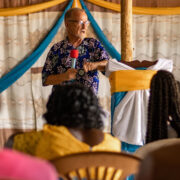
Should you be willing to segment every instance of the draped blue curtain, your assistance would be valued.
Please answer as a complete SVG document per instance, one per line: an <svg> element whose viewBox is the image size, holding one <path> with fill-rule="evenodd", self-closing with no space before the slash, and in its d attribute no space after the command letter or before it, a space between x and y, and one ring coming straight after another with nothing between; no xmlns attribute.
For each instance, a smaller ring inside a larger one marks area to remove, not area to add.
<svg viewBox="0 0 180 180"><path fill-rule="evenodd" d="M90 20L92 26L95 31L95 32L99 39L102 43L107 51L111 56L113 58L117 59L119 62L121 58L121 55L120 54L108 40L101 29L100 28L95 20L88 9L87 8L84 3L83 0L80 0L81 4L87 15L89 20Z"/></svg>
<svg viewBox="0 0 180 180"><path fill-rule="evenodd" d="M73 0L70 0L70 1L63 13L58 20L54 26L42 42L36 49L33 53L20 63L9 72L1 78L0 79L0 93L6 89L10 86L19 78L35 63L42 54L52 40L56 34L64 19L64 16L67 10L72 7Z"/></svg>
<svg viewBox="0 0 180 180"><path fill-rule="evenodd" d="M69 4L68 5L61 16L58 20L54 26L42 42L36 49L33 53L21 62L9 72L1 78L0 79L0 93L2 92L10 86L19 78L37 61L49 44L54 37L62 23L63 19L64 21L64 16L67 10L72 6L73 0L70 0ZM88 17L91 22L92 26L94 29L99 39L103 44L104 46L111 56L119 61L120 61L121 57L119 53L108 40L102 31L93 17L87 8L82 0L80 0L82 6L85 11L86 12Z"/></svg>

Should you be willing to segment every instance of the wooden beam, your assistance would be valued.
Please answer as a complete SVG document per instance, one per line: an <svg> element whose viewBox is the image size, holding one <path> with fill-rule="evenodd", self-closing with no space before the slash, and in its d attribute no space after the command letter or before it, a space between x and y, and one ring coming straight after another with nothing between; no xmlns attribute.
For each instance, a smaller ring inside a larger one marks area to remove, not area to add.
<svg viewBox="0 0 180 180"><path fill-rule="evenodd" d="M133 51L132 34L132 0L121 0L121 59L124 61L128 61L128 62L133 60Z"/></svg>

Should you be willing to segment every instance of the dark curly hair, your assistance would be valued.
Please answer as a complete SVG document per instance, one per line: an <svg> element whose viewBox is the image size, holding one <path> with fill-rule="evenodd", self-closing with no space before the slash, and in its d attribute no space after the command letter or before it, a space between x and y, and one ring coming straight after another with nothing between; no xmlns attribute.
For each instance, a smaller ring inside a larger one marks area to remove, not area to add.
<svg viewBox="0 0 180 180"><path fill-rule="evenodd" d="M55 125L63 125L68 127L86 129L94 128L98 129L102 129L103 127L103 122L101 118L104 113L102 109L99 105L98 100L96 96L91 89L80 84L76 83L73 83L69 85L61 85L56 87L50 96L46 108L47 106L47 112L43 115L46 120L48 124Z"/></svg>
<svg viewBox="0 0 180 180"><path fill-rule="evenodd" d="M168 134L167 123L169 121L171 126L175 129L178 135L179 138L180 136L180 94L177 83L172 73L169 72L164 70L159 70L153 77L151 81L150 92L150 96L148 108L148 121L147 125L146 142L147 143L157 140L162 139L168 138Z"/></svg>

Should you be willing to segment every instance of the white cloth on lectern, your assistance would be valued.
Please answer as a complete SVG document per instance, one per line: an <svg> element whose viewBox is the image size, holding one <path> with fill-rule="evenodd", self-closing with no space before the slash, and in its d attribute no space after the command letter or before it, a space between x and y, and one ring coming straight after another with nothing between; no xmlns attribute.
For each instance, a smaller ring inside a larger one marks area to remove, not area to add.
<svg viewBox="0 0 180 180"><path fill-rule="evenodd" d="M113 119L112 131L114 136L118 137L120 140L126 142L130 144L141 145L143 145L145 141L146 130L147 126L147 112L149 96L149 88L148 90L144 90L128 91L126 95L125 96L116 107L114 112ZM119 62L118 63L116 59L111 59L108 64L107 67L106 71L106 75L109 76L111 72L121 70L135 70L135 69L129 66ZM166 70L171 72L173 68L173 64L172 60L164 59L158 59L156 64L149 67L147 70L159 70L161 69Z"/></svg>

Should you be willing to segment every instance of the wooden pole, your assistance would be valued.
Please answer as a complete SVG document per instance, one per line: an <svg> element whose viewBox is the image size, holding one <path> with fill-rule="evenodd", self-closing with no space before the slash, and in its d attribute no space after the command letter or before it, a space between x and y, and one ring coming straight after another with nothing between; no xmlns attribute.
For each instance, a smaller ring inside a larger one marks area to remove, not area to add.
<svg viewBox="0 0 180 180"><path fill-rule="evenodd" d="M121 59L124 61L132 61L133 59L133 53L132 36L132 0L121 0Z"/></svg>

